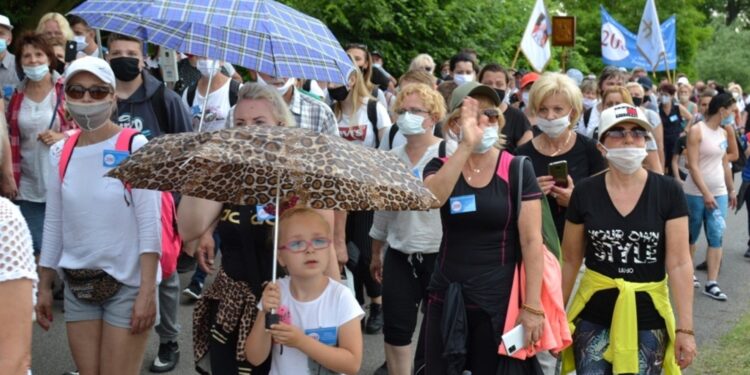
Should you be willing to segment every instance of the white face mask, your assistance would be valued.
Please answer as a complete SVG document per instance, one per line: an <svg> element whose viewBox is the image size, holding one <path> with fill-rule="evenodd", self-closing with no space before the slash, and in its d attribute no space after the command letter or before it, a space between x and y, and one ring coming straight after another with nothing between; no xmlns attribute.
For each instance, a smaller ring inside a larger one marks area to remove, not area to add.
<svg viewBox="0 0 750 375"><path fill-rule="evenodd" d="M660 98L662 104L671 103L672 99L672 97L668 95L662 95Z"/></svg>
<svg viewBox="0 0 750 375"><path fill-rule="evenodd" d="M454 82L459 86L465 83L474 81L474 74L457 74L452 78L454 78Z"/></svg>
<svg viewBox="0 0 750 375"><path fill-rule="evenodd" d="M566 115L557 119L552 120L548 120L544 118L540 117L537 118L537 127L551 138L556 138L560 136L567 128L570 123L570 118L569 120L570 113Z"/></svg>
<svg viewBox="0 0 750 375"><path fill-rule="evenodd" d="M499 133L498 126L489 126L484 129L482 138L480 142L475 147L473 151L474 154L483 154L490 150L497 142L499 138Z"/></svg>
<svg viewBox="0 0 750 375"><path fill-rule="evenodd" d="M592 108L596 101L595 99L587 98L583 98L583 107L586 109Z"/></svg>
<svg viewBox="0 0 750 375"><path fill-rule="evenodd" d="M522 101L523 103L528 105L529 101L529 91L524 91L522 94Z"/></svg>
<svg viewBox="0 0 750 375"><path fill-rule="evenodd" d="M86 37L84 36L75 36L74 39L77 45L77 51L83 51L88 45L88 43L86 41Z"/></svg>
<svg viewBox="0 0 750 375"><path fill-rule="evenodd" d="M626 147L624 148L617 148L609 149L605 148L606 152L605 158L609 161L611 166L623 173L630 175L638 171L642 166L643 160L647 157L647 152L645 148L633 147Z"/></svg>
<svg viewBox="0 0 750 375"><path fill-rule="evenodd" d="M421 116L409 113L410 112L405 112L398 116L396 123L398 127L402 134L406 136L411 135L415 135L424 134L425 130L422 125L425 119Z"/></svg>
<svg viewBox="0 0 750 375"><path fill-rule="evenodd" d="M197 61L197 68L203 76L208 77L212 77L220 71L221 65L219 62L211 59L202 59Z"/></svg>

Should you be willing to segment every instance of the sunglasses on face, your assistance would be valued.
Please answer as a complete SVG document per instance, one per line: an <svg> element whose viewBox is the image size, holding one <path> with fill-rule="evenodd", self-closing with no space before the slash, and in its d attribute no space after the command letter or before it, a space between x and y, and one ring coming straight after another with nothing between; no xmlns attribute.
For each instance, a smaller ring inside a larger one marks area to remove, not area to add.
<svg viewBox="0 0 750 375"><path fill-rule="evenodd" d="M482 114L486 116L491 120L496 120L498 119L500 115L500 111L496 108L489 108L482 111Z"/></svg>
<svg viewBox="0 0 750 375"><path fill-rule="evenodd" d="M278 248L281 250L287 250L295 253L300 252L306 251L310 247L315 250L321 250L325 249L329 247L332 241L330 239L323 237L319 237L313 239L309 241L303 240L293 240L288 242L284 245Z"/></svg>
<svg viewBox="0 0 750 375"><path fill-rule="evenodd" d="M77 100L82 99L85 95L86 92L88 92L90 97L95 100L101 100L106 98L112 91L110 87L104 86L94 86L86 88L80 85L73 85L65 87L65 93L71 98Z"/></svg>
<svg viewBox="0 0 750 375"><path fill-rule="evenodd" d="M623 139L629 135L634 139L645 139L648 134L648 132L642 129L627 130L623 129L614 129L607 131L606 136L615 139Z"/></svg>

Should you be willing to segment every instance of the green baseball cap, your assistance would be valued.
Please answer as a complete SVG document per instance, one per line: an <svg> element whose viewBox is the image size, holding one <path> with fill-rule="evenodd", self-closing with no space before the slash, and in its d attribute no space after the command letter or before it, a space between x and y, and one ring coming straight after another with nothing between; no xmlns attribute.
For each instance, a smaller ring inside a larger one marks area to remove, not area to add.
<svg viewBox="0 0 750 375"><path fill-rule="evenodd" d="M457 87L451 95L449 113L460 107L467 96L473 97L478 96L484 96L490 98L497 107L501 104L501 100L495 90L485 85L483 85L475 81L467 82Z"/></svg>

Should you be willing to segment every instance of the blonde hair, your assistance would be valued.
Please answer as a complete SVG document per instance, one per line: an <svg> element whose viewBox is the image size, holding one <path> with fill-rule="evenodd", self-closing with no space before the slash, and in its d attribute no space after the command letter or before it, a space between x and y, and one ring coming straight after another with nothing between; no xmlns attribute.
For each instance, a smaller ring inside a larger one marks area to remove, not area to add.
<svg viewBox="0 0 750 375"><path fill-rule="evenodd" d="M642 96L645 95L645 91L641 85L639 83L635 82L628 82L625 86L626 90L627 88L629 92L631 88L632 89L636 89Z"/></svg>
<svg viewBox="0 0 750 375"><path fill-rule="evenodd" d="M240 101L245 99L252 100L267 100L271 105L272 113L278 122L279 122L284 126L288 126L292 127L296 125L295 121L286 103L274 86L257 84L253 82L250 82L243 84L238 93L238 106Z"/></svg>
<svg viewBox="0 0 750 375"><path fill-rule="evenodd" d="M633 102L632 97L626 87L620 86L613 86L606 90L605 91L602 96L602 107L606 101L607 96L613 94L618 94L622 96L623 102L628 104L632 106Z"/></svg>
<svg viewBox="0 0 750 375"><path fill-rule="evenodd" d="M55 21L58 25L62 33L65 40L69 41L74 39L74 34L66 18L62 14L54 12L49 12L42 16L39 21L36 29L36 33L44 34L45 24L49 21Z"/></svg>
<svg viewBox="0 0 750 375"><path fill-rule="evenodd" d="M436 122L445 116L446 110L443 97L436 90L425 84L421 83L414 83L406 86L401 89L396 99L395 108L401 108L401 106L406 97L415 93L423 103L434 121Z"/></svg>
<svg viewBox="0 0 750 375"><path fill-rule="evenodd" d="M286 210L280 215L278 223L279 225L279 237L282 238L285 227L284 223L293 217L303 215L312 218L320 222L324 226L326 235L329 235L331 232L331 228L329 222L318 212L314 209L308 207L302 206L298 202L298 205L292 208Z"/></svg>
<svg viewBox="0 0 750 375"><path fill-rule="evenodd" d="M349 76L354 75L355 79L354 83L350 89L348 95L350 95L353 103L351 116L353 117L363 104L363 98L372 98L371 91L359 69L353 69ZM334 106L334 112L337 119L342 113L342 103L337 101Z"/></svg>
<svg viewBox="0 0 750 375"><path fill-rule="evenodd" d="M531 103L530 109L532 114L536 115L538 109L544 100L555 94L559 94L566 98L569 104L575 112L575 115L570 117L570 127L574 126L578 121L582 113L582 94L580 89L571 78L564 74L548 72L542 75L532 86L529 95Z"/></svg>
<svg viewBox="0 0 750 375"><path fill-rule="evenodd" d="M733 83L729 85L727 91L730 91L730 96L731 94L732 89L737 88L737 89L739 92L739 96L742 97L743 95L743 91L742 87L739 84Z"/></svg>
<svg viewBox="0 0 750 375"><path fill-rule="evenodd" d="M433 68L430 71L431 73L434 72L435 67L435 63L432 57L428 54L419 54L410 62L409 70L421 70L425 72L424 67L428 66Z"/></svg>

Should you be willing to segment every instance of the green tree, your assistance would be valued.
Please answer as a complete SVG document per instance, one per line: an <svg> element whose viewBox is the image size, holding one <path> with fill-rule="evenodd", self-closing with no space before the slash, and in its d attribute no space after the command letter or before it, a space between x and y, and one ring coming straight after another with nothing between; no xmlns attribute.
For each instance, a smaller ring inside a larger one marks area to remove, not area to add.
<svg viewBox="0 0 750 375"><path fill-rule="evenodd" d="M363 43L383 53L386 66L392 73L400 74L407 69L411 59L419 53L430 53L438 65L463 48L474 48L483 62L494 61L509 65L512 60L533 4L532 0L517 1L505 0L373 0L363 1L341 0L283 0L283 2L326 23L338 39L345 45L350 42Z"/></svg>
<svg viewBox="0 0 750 375"><path fill-rule="evenodd" d="M707 79L713 79L725 85L730 82L734 81L746 88L750 84L750 71L744 66L744 62L750 61L750 49L736 47L750 44L750 30L737 28L735 24L729 26L719 25L712 39L704 45L696 57L695 65L700 77Z"/></svg>
<svg viewBox="0 0 750 375"><path fill-rule="evenodd" d="M746 27L750 26L750 18L747 10L750 9L750 0L706 0L702 7L705 14L710 15L717 14L724 17L724 25L729 26L738 21L736 25Z"/></svg>

